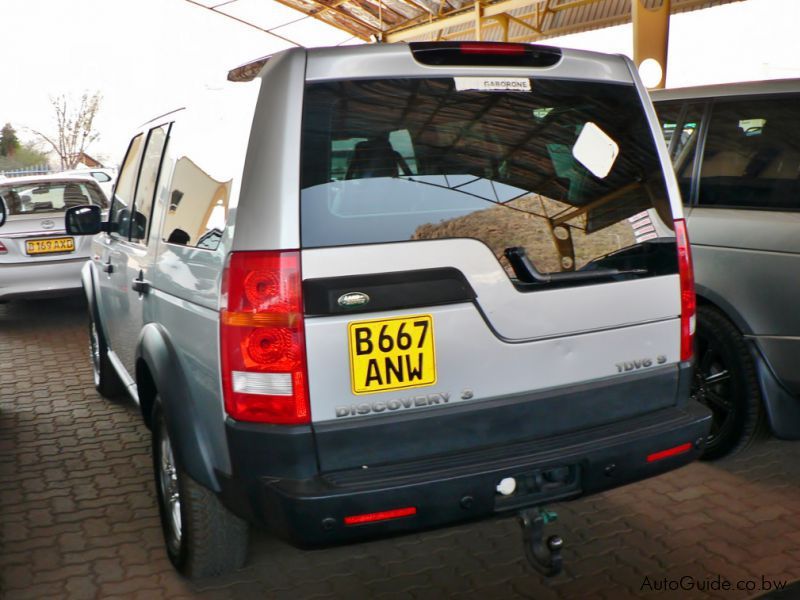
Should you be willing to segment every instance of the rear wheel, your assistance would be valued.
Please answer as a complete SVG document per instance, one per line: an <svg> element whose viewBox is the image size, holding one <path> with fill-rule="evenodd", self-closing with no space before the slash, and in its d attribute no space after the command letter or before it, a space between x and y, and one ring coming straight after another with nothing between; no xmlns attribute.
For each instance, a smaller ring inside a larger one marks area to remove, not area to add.
<svg viewBox="0 0 800 600"><path fill-rule="evenodd" d="M245 563L249 531L247 523L226 509L214 493L196 482L180 469L168 431L159 399L155 399L152 418L152 454L161 521L168 557L177 570L186 577L195 578L218 576L239 568Z"/></svg>
<svg viewBox="0 0 800 600"><path fill-rule="evenodd" d="M697 309L697 329L695 337L695 360L691 396L712 410L712 426L702 458L712 460L744 449L756 439L763 436L766 430L766 418L756 375L754 362L742 335L734 325L716 309L703 305Z"/></svg>
<svg viewBox="0 0 800 600"><path fill-rule="evenodd" d="M126 390L108 357L108 348L102 333L95 318L90 318L89 331L89 348L92 365L94 385L99 393L103 396L110 399L121 397Z"/></svg>

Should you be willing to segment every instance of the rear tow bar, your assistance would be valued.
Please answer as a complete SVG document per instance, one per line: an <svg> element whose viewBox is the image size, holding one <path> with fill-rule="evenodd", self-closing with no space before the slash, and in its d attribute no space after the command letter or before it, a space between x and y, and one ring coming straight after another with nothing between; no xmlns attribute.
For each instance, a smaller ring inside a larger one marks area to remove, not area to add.
<svg viewBox="0 0 800 600"><path fill-rule="evenodd" d="M531 566L542 575L549 577L558 575L562 570L562 558L561 551L563 547L563 539L557 535L552 535L544 540L544 525L557 520L557 514L551 511L547 511L537 508L533 508L520 511L519 518L523 531L523 543L526 557Z"/></svg>

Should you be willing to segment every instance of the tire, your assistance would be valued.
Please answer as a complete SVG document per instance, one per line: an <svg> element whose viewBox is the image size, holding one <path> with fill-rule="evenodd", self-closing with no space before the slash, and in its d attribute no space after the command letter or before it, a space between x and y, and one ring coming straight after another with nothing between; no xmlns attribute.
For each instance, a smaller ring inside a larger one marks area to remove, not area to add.
<svg viewBox="0 0 800 600"><path fill-rule="evenodd" d="M175 458L160 400L156 396L152 418L152 456L162 529L168 556L175 568L184 576L192 579L219 576L241 568L246 560L249 531L248 524L225 508L215 494L193 480L180 467Z"/></svg>
<svg viewBox="0 0 800 600"><path fill-rule="evenodd" d="M695 359L691 392L692 398L707 406L712 412L712 427L701 459L712 460L744 450L754 441L766 435L767 421L756 374L754 360L741 333L722 313L712 307L700 306L697 310L697 328L695 336Z"/></svg>
<svg viewBox="0 0 800 600"><path fill-rule="evenodd" d="M104 397L108 399L115 399L123 397L126 391L124 386L108 357L108 347L95 315L91 315L89 325L89 348L92 365L94 384L97 391Z"/></svg>

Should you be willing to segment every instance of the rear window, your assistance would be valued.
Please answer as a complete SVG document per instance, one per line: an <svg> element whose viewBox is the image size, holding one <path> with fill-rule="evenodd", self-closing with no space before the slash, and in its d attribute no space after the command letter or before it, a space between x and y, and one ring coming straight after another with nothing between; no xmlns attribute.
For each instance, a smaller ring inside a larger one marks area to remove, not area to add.
<svg viewBox="0 0 800 600"><path fill-rule="evenodd" d="M643 242L674 241L671 211L653 136L634 86L572 81L504 78L496 91L477 91L471 77L341 81L307 84L304 102L301 197L302 243L305 248L447 238L475 238L485 243L512 274L504 255L506 248L522 247L539 272L550 273L580 269L611 255L637 253Z"/></svg>
<svg viewBox="0 0 800 600"><path fill-rule="evenodd" d="M9 215L20 215L49 212L65 212L69 207L91 204L97 205L103 208L107 208L107 200L95 183L74 181L67 182L61 181L44 181L10 186L8 182L0 188L0 195L9 211Z"/></svg>

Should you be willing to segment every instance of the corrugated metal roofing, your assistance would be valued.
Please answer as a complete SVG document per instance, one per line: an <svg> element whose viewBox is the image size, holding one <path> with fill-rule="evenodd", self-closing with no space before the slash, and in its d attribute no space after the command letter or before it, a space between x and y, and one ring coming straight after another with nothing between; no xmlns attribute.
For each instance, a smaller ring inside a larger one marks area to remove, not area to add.
<svg viewBox="0 0 800 600"><path fill-rule="evenodd" d="M533 41L626 23L631 21L631 0L345 0L186 0L253 25L292 43L300 44L293 33L299 20L312 18L333 26L342 32L326 34L314 45L332 45L346 43L354 37L364 41L376 40L395 41L407 40L476 39L476 13L482 14L481 40ZM674 14L743 0L671 0L671 10ZM647 8L661 7L664 0L642 0ZM285 9L285 6L304 13L305 18ZM503 25L508 22L507 38Z"/></svg>

